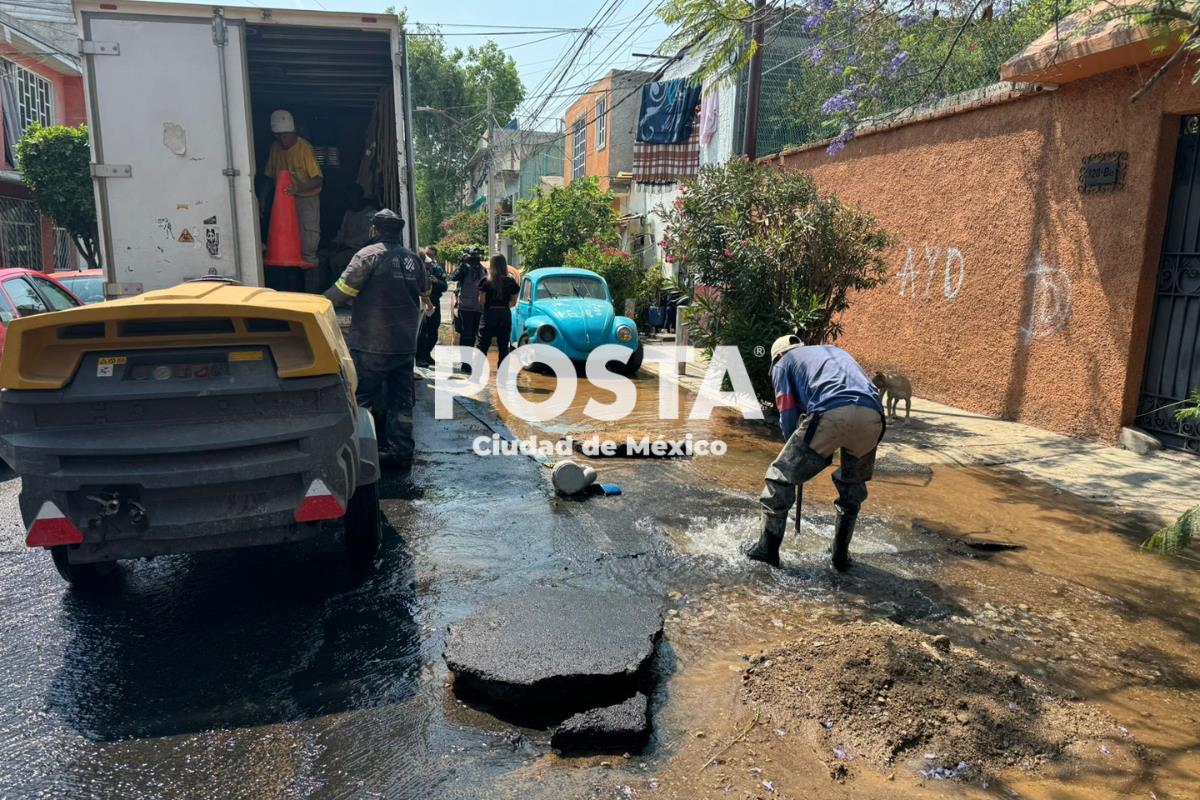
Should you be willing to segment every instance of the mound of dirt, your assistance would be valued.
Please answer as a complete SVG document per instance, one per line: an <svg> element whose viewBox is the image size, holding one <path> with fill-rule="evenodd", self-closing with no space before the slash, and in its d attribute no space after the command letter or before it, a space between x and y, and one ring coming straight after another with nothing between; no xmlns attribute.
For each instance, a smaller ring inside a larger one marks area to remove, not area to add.
<svg viewBox="0 0 1200 800"><path fill-rule="evenodd" d="M932 637L892 623L859 623L806 633L786 646L754 658L743 674L745 702L757 705L778 728L807 732L827 755L834 778L846 777L850 763L861 759L885 769L908 762L925 777L979 779L1012 767L1034 770L1049 762L1068 758L1086 744L1105 753L1119 745L1120 730L1106 714L1085 705L1056 698L1041 684L985 660L972 651L954 647L945 636Z"/></svg>

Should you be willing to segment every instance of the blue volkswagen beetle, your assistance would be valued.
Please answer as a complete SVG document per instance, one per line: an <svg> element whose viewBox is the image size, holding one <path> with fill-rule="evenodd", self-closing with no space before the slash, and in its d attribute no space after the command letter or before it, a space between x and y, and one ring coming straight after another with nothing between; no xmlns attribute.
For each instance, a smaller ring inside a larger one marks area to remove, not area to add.
<svg viewBox="0 0 1200 800"><path fill-rule="evenodd" d="M621 372L633 374L639 370L643 360L643 350L634 321L625 316L615 316L609 287L603 277L589 270L569 267L535 269L523 277L517 304L512 310L512 341L517 345L540 343L554 346L574 361L586 361L592 350L607 343L627 347L633 352Z"/></svg>

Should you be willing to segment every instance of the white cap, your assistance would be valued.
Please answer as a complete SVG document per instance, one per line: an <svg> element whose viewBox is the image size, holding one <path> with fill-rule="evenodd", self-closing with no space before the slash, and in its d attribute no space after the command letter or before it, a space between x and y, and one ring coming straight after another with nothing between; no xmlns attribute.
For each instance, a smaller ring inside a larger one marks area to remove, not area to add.
<svg viewBox="0 0 1200 800"><path fill-rule="evenodd" d="M771 361L773 365L785 352L803 345L800 338L794 335L779 336L771 346Z"/></svg>
<svg viewBox="0 0 1200 800"><path fill-rule="evenodd" d="M284 133L295 132L295 125L293 116L288 110L279 109L272 112L270 116L270 126L272 133Z"/></svg>

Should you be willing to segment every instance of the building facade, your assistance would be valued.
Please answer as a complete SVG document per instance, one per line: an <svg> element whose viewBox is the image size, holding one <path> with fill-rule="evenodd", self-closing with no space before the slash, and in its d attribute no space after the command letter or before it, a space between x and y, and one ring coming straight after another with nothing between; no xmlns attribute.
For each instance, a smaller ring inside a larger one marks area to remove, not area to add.
<svg viewBox="0 0 1200 800"><path fill-rule="evenodd" d="M1115 441L1123 425L1141 427L1178 449L1200 454L1200 429L1175 422L1172 405L1200 386L1200 90L1192 84L1195 60L1183 60L1134 104L1129 99L1164 60L1146 39L1128 32L1065 42L1041 42L1005 65L1001 75L1010 81L859 136L839 156L829 157L821 144L784 152L773 162L812 173L819 188L873 214L898 240L887 256L889 279L881 287L854 295L839 342L870 367L903 371L920 395L990 415L1084 437Z"/></svg>
<svg viewBox="0 0 1200 800"><path fill-rule="evenodd" d="M640 88L651 76L649 72L620 70L612 70L583 92L567 110L564 116L566 149L563 174L564 186L577 177L597 177L602 189L611 190L628 200L629 179L633 165L633 147L639 111Z"/></svg>
<svg viewBox="0 0 1200 800"><path fill-rule="evenodd" d="M30 267L47 271L77 268L77 254L67 235L38 213L21 178L16 156L16 141L31 124L76 126L86 122L83 90L71 4L49 0L39 5L0 2L0 152L4 161L0 170L0 267Z"/></svg>

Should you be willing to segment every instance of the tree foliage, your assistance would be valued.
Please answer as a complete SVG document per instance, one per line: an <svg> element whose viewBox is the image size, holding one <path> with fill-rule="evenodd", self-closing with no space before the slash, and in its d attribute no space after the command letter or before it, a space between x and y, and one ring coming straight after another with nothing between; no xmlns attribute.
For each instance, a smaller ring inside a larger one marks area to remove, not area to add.
<svg viewBox="0 0 1200 800"><path fill-rule="evenodd" d="M74 127L61 126L43 127L34 123L17 143L17 151L24 182L29 189L38 210L66 230L90 267L99 267L97 223L91 171L88 131L85 125Z"/></svg>
<svg viewBox="0 0 1200 800"><path fill-rule="evenodd" d="M517 248L526 267L533 268L565 265L570 251L592 243L602 246L614 245L617 240L616 215L613 194L601 190L596 177L574 179L570 184L546 193L540 190L530 199L517 201L514 224L509 233Z"/></svg>
<svg viewBox="0 0 1200 800"><path fill-rule="evenodd" d="M687 326L695 342L710 353L719 345L738 346L760 399L769 403L773 396L763 350L777 337L795 333L810 343L831 340L840 334L838 315L849 307L850 292L879 286L887 274L881 252L892 242L871 215L845 205L832 195L820 195L808 173L782 171L766 164L737 160L718 166L704 166L696 179L686 182L673 208L665 209L666 233L662 243L670 259L694 284Z"/></svg>
<svg viewBox="0 0 1200 800"><path fill-rule="evenodd" d="M831 137L831 154L840 150L863 122L999 80L998 67L1087 0L912 0L896 3L879 0L802 0L798 3L772 0L763 13L763 25L770 30L782 25L799 26L800 36L779 37L791 47L803 41L798 52L786 54L792 79L785 97L764 97L761 123L791 130L797 144ZM668 0L661 14L665 20L687 21L691 30L705 31L708 45L699 75L735 76L746 66L755 47L746 45L746 27L755 20L753 5L743 0Z"/></svg>
<svg viewBox="0 0 1200 800"><path fill-rule="evenodd" d="M443 38L435 29L419 26L408 41L408 59L411 78L413 117L415 184L418 236L421 241L431 242L438 238L438 224L461 203L466 167L488 126L486 111L487 91L490 87L494 98L494 114L500 125L507 121L525 95L514 60L491 41L465 51L448 49ZM444 113L415 110L420 108L431 108Z"/></svg>

